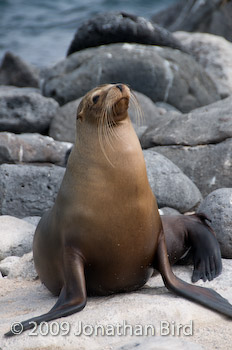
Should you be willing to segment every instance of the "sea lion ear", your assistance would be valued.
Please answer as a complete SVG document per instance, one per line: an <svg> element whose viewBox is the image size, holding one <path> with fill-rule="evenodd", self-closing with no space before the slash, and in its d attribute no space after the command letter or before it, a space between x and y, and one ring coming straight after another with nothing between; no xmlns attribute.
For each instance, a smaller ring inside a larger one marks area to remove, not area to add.
<svg viewBox="0 0 232 350"><path fill-rule="evenodd" d="M82 122L83 118L83 102L81 101L77 109L77 113L76 117L77 121L79 118Z"/></svg>
<svg viewBox="0 0 232 350"><path fill-rule="evenodd" d="M83 111L81 110L82 111L77 111L77 114L76 119L79 120L79 118L82 122L83 118Z"/></svg>

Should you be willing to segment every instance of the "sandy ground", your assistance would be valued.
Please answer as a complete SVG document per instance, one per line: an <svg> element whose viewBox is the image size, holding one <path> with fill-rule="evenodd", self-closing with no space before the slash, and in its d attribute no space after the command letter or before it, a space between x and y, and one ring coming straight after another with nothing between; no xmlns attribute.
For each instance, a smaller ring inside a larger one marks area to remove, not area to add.
<svg viewBox="0 0 232 350"><path fill-rule="evenodd" d="M213 349L230 350L232 339L232 321L227 318L205 308L183 299L168 292L164 286L160 275L150 279L146 286L137 292L125 294L119 294L108 297L89 298L86 308L79 313L57 320L60 330L59 335L41 335L39 329L35 330L37 335L32 335L30 331L11 338L2 338L1 345L3 350L12 349L22 350L37 349L76 349L78 344L78 350L90 349L110 349L116 344L138 339L136 335L111 336L93 335L89 336L85 335L77 336L81 326L90 325L113 325L126 323L132 325L153 325L155 330L154 341L160 335L161 321L165 321L172 325L188 325L192 322L192 335L181 334L179 337L176 333L167 337L174 339L182 338L187 342L191 342L202 345L203 349ZM56 300L39 280L33 281L24 281L2 278L0 282L0 338L7 331L13 322L21 321L48 311L54 304ZM224 260L223 274L213 281L205 283L199 281L198 285L213 288L232 303L232 260ZM175 274L190 283L191 267L174 267ZM67 322L70 329L69 335L63 335L61 330L62 322Z"/></svg>

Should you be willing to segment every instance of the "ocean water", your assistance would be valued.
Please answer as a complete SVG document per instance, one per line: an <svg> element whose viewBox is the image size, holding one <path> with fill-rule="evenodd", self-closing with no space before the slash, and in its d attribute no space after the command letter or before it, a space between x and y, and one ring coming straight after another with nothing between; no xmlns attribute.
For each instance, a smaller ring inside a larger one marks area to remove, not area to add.
<svg viewBox="0 0 232 350"><path fill-rule="evenodd" d="M8 49L28 62L41 67L49 66L54 64L65 57L68 48L77 28L81 23L95 14L108 11L123 11L148 18L148 19L156 12L177 1L178 0L65 0L0 0L0 61L5 53Z"/></svg>

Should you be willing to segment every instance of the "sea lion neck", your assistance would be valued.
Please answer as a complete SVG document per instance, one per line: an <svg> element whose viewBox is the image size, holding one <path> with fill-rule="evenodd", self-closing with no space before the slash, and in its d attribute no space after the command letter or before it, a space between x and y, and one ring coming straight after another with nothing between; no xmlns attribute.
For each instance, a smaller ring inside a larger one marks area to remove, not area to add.
<svg viewBox="0 0 232 350"><path fill-rule="evenodd" d="M71 157L74 164L72 165L76 168L76 164L86 164L86 166L93 165L101 167L111 168L115 166L118 166L119 158L128 158L133 153L142 154L141 147L129 117L127 114L127 117L113 126L111 132L107 135L98 135L101 130L97 130L96 124L83 124L77 132L76 140ZM130 159L127 160L130 162Z"/></svg>

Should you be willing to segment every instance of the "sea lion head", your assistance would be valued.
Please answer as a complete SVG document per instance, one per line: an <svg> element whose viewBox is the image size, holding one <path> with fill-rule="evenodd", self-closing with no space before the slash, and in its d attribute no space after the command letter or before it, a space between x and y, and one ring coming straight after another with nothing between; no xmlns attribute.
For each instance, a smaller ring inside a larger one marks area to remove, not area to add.
<svg viewBox="0 0 232 350"><path fill-rule="evenodd" d="M84 97L80 103L77 112L77 120L82 122L93 123L100 125L108 124L109 125L114 125L127 118L128 116L127 112L129 104L131 93L129 88L127 85L118 83L119 84L105 84L97 87L88 92Z"/></svg>
<svg viewBox="0 0 232 350"><path fill-rule="evenodd" d="M80 149L82 144L88 144L88 148L90 148L90 143L95 145L93 146L97 152L97 145L99 145L106 159L112 164L107 154L109 154L109 144L112 150L115 150L115 145L118 144L117 140L128 139L128 134L122 138L122 133L125 126L131 125L128 113L129 102L131 101L136 108L140 111L140 108L135 96L128 86L124 84L118 83L116 84L107 84L99 86L90 91L84 96L79 105L77 111L77 130L76 143ZM95 141L97 138L97 144Z"/></svg>

